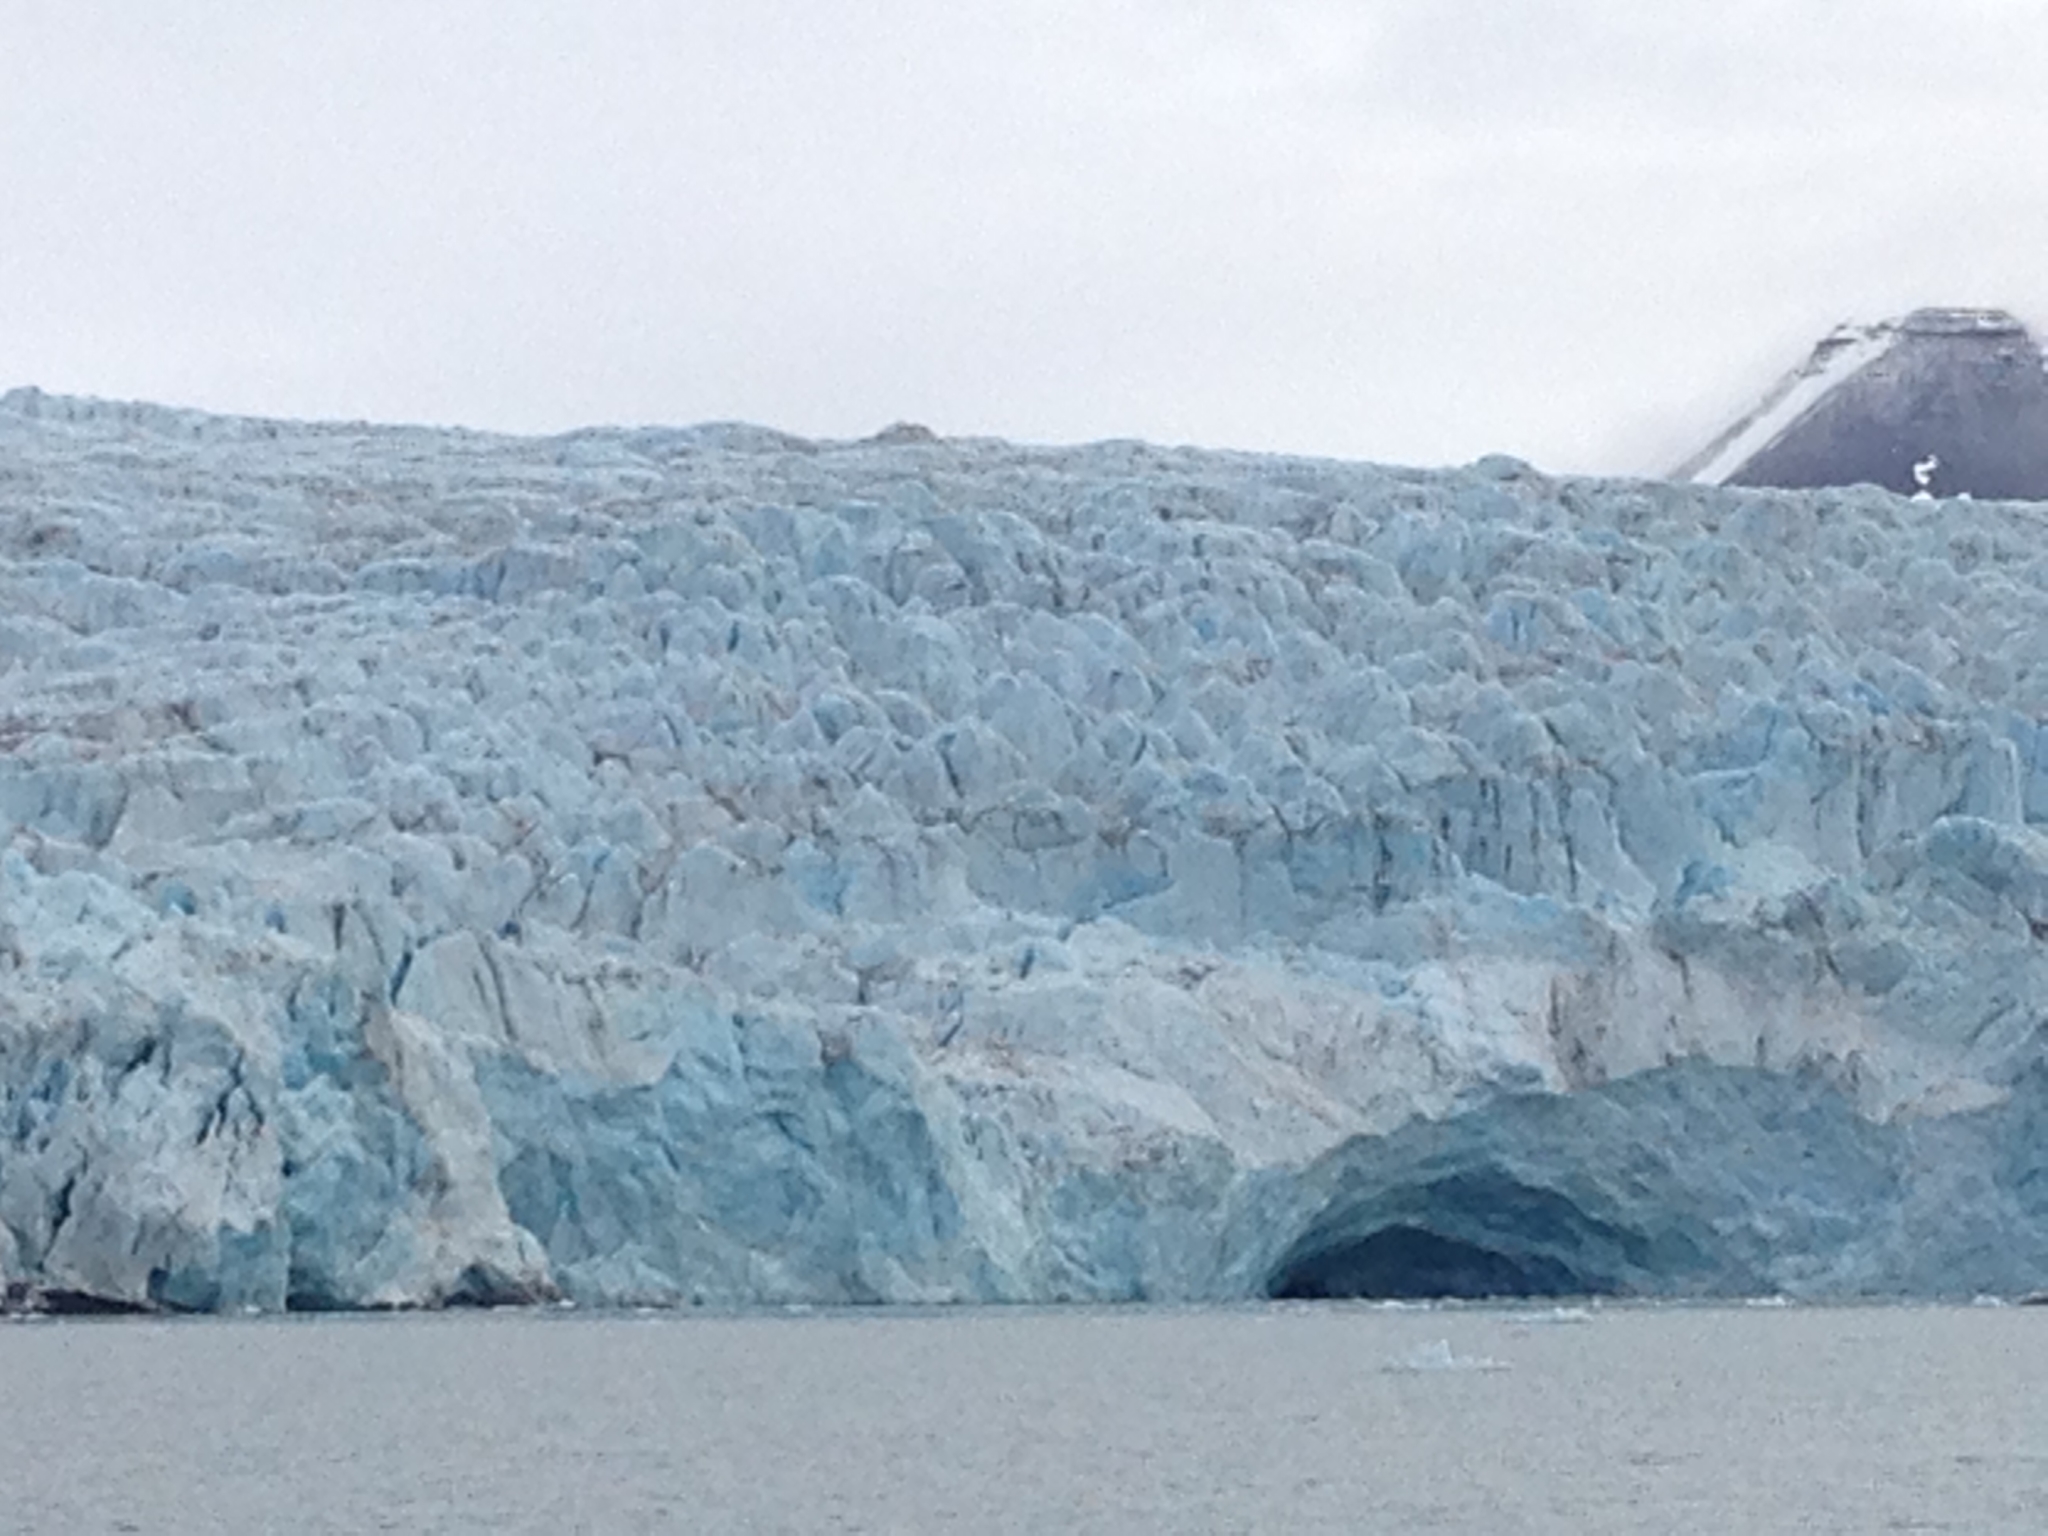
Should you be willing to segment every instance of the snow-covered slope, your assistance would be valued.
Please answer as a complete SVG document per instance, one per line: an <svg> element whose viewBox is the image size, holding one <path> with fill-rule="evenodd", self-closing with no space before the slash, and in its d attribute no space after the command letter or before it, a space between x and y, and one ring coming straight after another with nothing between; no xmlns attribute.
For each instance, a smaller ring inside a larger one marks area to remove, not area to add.
<svg viewBox="0 0 2048 1536"><path fill-rule="evenodd" d="M1710 485L1724 485L1765 449L1771 446L1833 391L1891 351L1899 339L1896 324L1882 323L1868 326L1841 325L1821 341L1807 360L1778 382L1755 407L1676 473L1675 478Z"/></svg>
<svg viewBox="0 0 2048 1536"><path fill-rule="evenodd" d="M816 444L749 427L590 432L549 439L237 420L15 393L0 401L0 1269L15 1295L204 1308L407 1304L568 1294L592 1302L1196 1297L1365 1290L2024 1290L2048 1277L2048 1080L2042 1068L2048 922L2048 518L2032 507L1548 480L1508 460L1445 474L1112 444L1054 451L976 440Z"/></svg>

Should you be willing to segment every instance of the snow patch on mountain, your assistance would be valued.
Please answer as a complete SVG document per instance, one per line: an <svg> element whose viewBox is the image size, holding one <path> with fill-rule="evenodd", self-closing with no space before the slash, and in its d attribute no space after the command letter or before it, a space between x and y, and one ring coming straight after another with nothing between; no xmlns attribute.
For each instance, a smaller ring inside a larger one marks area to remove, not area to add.
<svg viewBox="0 0 2048 1536"><path fill-rule="evenodd" d="M1897 342L1899 332L1896 324L1882 323L1870 326L1842 325L1822 341L1805 363L1774 386L1756 408L1739 420L1709 447L1677 471L1676 478L1704 485L1721 485L1783 435L1825 397L1850 378L1884 358Z"/></svg>

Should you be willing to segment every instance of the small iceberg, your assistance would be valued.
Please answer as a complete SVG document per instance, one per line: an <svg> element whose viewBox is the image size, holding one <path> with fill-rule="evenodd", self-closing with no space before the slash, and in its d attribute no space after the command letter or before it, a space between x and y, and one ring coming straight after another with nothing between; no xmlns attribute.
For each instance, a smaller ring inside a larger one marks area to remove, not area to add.
<svg viewBox="0 0 2048 1536"><path fill-rule="evenodd" d="M1570 1325L1585 1324L1594 1321L1594 1315L1588 1308L1575 1306L1558 1306L1546 1310L1514 1314L1507 1319L1512 1323L1527 1326Z"/></svg>
<svg viewBox="0 0 2048 1536"><path fill-rule="evenodd" d="M1438 1339L1417 1346L1400 1359L1390 1362L1386 1368L1389 1372L1408 1373L1424 1373L1470 1371L1503 1371L1510 1368L1505 1362L1484 1356L1462 1356L1455 1353L1447 1339Z"/></svg>

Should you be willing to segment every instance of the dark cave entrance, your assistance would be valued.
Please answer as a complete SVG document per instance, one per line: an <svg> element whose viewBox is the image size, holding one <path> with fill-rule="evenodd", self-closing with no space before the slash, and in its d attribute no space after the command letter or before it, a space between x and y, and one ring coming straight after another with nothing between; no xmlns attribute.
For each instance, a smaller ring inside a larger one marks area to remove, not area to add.
<svg viewBox="0 0 2048 1536"><path fill-rule="evenodd" d="M1509 1254L1405 1224L1381 1229L1354 1242L1291 1258L1271 1279L1268 1295L1279 1300L1376 1298L1398 1300L1554 1297L1598 1294L1610 1289L1580 1274L1561 1261L1539 1254Z"/></svg>
<svg viewBox="0 0 2048 1536"><path fill-rule="evenodd" d="M1568 1196L1494 1167L1460 1169L1423 1182L1348 1192L1310 1222L1267 1277L1266 1294L1273 1299L1429 1299L1546 1298L1618 1294L1649 1257L1643 1236L1595 1215Z"/></svg>

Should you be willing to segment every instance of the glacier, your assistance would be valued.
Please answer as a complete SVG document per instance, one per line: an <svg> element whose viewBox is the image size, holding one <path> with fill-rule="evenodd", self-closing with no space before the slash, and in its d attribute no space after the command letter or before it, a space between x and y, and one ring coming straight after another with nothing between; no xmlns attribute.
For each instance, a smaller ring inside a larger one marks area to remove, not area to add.
<svg viewBox="0 0 2048 1536"><path fill-rule="evenodd" d="M1552 478L1506 457L1441 472L1112 442L1057 449L900 431L828 443L743 425L592 430L551 437L233 418L16 391L0 397L0 1283L15 1306L237 1311L568 1301L597 1305L1166 1300L1372 1295L1975 1295L2048 1284L2048 512L2036 505Z"/></svg>

